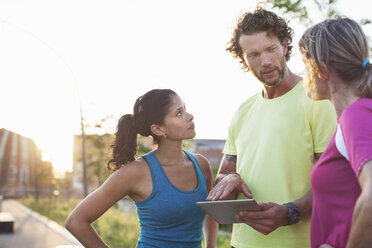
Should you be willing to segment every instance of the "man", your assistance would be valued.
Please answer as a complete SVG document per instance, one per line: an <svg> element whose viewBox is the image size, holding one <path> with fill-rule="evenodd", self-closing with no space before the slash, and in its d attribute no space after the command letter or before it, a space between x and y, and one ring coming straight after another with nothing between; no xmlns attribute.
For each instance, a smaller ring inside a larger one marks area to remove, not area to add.
<svg viewBox="0 0 372 248"><path fill-rule="evenodd" d="M310 219L312 207L312 195L310 175L314 163L325 149L336 127L336 115L330 101L311 101L301 83L301 77L292 73L286 64L290 57L293 32L284 20L272 12L258 8L252 13L246 13L239 20L227 49L234 57L239 59L243 69L251 71L263 86L263 91L253 96L243 103L233 117L224 149L224 154L216 180L216 187L209 193L208 200L226 200L233 191L239 193L238 198L254 198L260 205L262 212L243 211L236 217L244 223L234 224L231 243L233 247L242 248L255 247L310 247Z"/></svg>

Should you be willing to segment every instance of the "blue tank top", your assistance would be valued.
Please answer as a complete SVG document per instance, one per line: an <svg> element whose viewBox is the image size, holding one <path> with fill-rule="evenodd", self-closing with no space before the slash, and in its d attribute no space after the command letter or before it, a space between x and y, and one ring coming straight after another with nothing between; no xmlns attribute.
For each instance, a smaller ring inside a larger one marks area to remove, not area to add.
<svg viewBox="0 0 372 248"><path fill-rule="evenodd" d="M150 169L152 177L153 187L151 195L146 200L135 202L139 219L141 229L138 244L138 248L146 247L169 248L200 248L203 237L203 223L205 215L204 211L194 203L198 201L204 201L208 195L206 181L197 161L190 153L184 151L193 164L198 180L197 187L191 191L184 191L177 188L171 183L161 165L153 152L144 155Z"/></svg>

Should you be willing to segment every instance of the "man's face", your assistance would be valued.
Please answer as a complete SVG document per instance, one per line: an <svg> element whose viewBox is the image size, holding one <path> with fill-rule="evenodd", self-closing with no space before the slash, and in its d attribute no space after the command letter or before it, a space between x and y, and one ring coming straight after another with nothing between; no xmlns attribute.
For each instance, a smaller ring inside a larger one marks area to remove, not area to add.
<svg viewBox="0 0 372 248"><path fill-rule="evenodd" d="M275 36L268 36L266 32L260 32L255 34L247 35L241 35L239 42L240 47L242 48L244 60L248 67L252 72L258 80L259 80L266 86L278 86L283 79L286 67L286 60L285 56L288 50L287 47L287 42L280 43L279 39Z"/></svg>

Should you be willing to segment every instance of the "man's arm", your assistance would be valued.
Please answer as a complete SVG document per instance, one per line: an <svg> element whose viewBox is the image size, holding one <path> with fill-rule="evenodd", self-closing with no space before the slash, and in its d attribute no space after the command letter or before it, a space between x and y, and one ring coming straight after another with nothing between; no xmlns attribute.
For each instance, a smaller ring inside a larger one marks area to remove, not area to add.
<svg viewBox="0 0 372 248"><path fill-rule="evenodd" d="M240 175L236 173L236 163L237 155L224 155L221 162L218 174L215 181L215 186L210 192L207 199L212 201L217 200L223 200L231 198L236 198L238 192L242 192L244 194L249 198L252 198L251 192L249 190L247 186L240 177Z"/></svg>
<svg viewBox="0 0 372 248"><path fill-rule="evenodd" d="M235 217L243 222L247 224L259 232L266 235L277 229L279 227L284 226L288 224L288 208L286 205L282 205L271 202L259 203L262 211L242 211ZM312 189L301 198L300 198L294 202L299 209L301 214L301 218L311 216L312 202Z"/></svg>
<svg viewBox="0 0 372 248"><path fill-rule="evenodd" d="M236 171L236 166L237 156L235 155L224 155L221 161L218 173L215 180L215 185L219 183L222 179L225 176L229 173L237 172Z"/></svg>

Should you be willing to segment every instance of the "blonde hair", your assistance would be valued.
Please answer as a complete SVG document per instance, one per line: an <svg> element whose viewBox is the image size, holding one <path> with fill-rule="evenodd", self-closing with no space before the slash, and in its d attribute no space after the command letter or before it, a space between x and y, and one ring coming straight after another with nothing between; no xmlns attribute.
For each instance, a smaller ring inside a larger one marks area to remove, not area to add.
<svg viewBox="0 0 372 248"><path fill-rule="evenodd" d="M314 86L314 77L322 78L324 71L324 65L326 65L334 70L340 78L342 78L347 84L355 89L355 93L361 97L367 97L372 98L372 67L370 63L363 67L363 62L369 58L369 49L366 37L359 24L351 19L344 17L337 17L333 19L328 19L306 30L299 42L299 47L308 68L309 78L308 87L310 91Z"/></svg>

